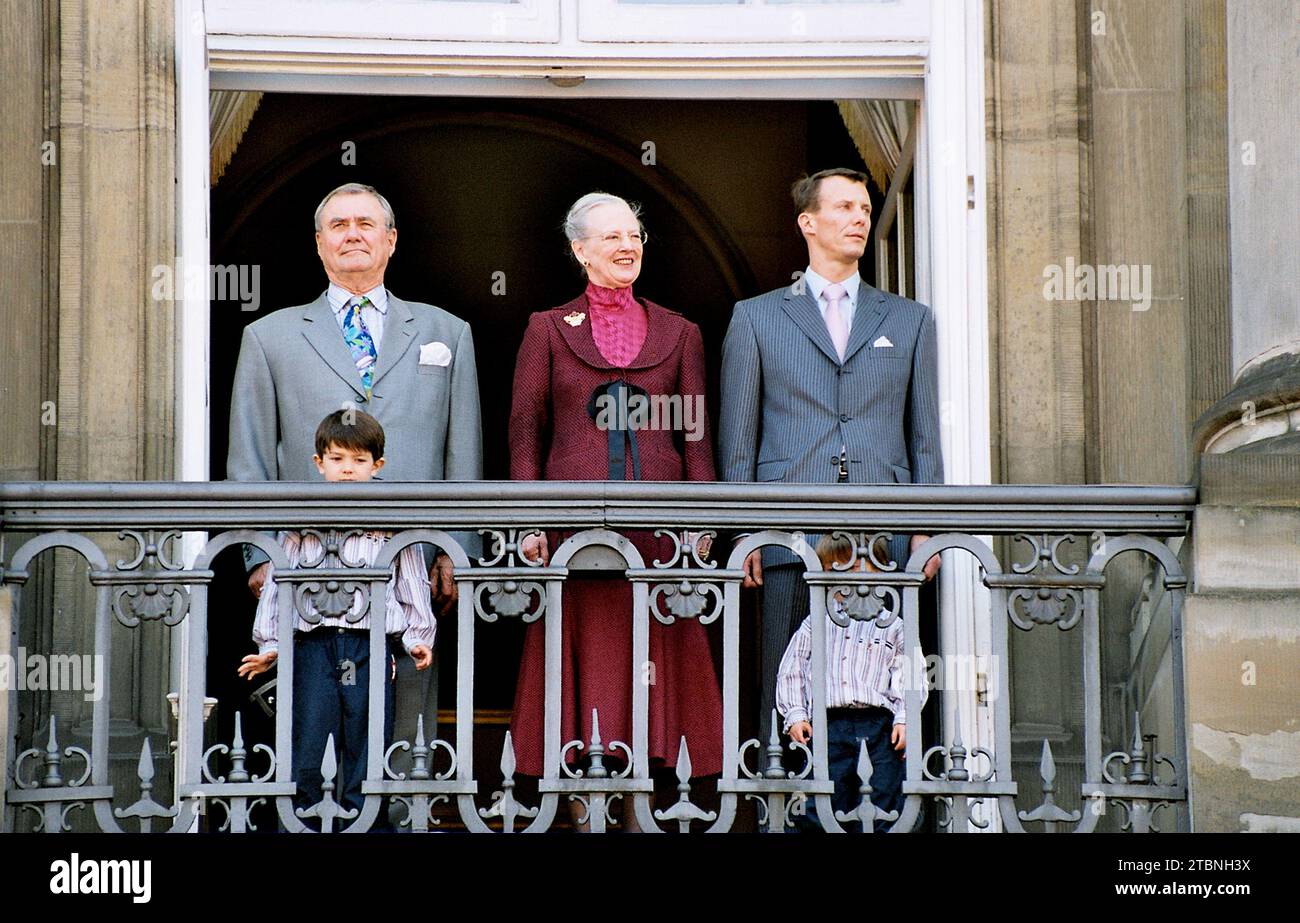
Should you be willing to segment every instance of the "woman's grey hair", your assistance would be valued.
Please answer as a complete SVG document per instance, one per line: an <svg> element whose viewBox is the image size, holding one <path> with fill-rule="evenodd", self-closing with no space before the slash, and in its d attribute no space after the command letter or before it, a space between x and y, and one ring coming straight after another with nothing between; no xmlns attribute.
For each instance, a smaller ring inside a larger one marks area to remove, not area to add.
<svg viewBox="0 0 1300 923"><path fill-rule="evenodd" d="M604 192L596 191L581 196L569 209L564 220L563 229L567 239L571 242L583 238L587 233L587 217L591 210L599 206L609 204L621 204L629 208L638 221L638 227L640 228L641 207L639 203L630 203L621 197Z"/></svg>
<svg viewBox="0 0 1300 923"><path fill-rule="evenodd" d="M354 182L341 185L329 192L321 201L314 214L314 228L318 233L321 229L321 216L328 202L333 198L340 195L359 194L369 194L374 196L380 204L385 214L386 229L395 229L395 218L393 210L387 199L372 186Z"/></svg>

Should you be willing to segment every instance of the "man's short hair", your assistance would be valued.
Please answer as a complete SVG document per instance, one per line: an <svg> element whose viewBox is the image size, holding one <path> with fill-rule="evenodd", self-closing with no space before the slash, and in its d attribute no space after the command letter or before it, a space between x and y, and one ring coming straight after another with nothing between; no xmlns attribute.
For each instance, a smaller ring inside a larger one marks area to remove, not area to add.
<svg viewBox="0 0 1300 923"><path fill-rule="evenodd" d="M852 565L858 553L856 541L850 537L851 533L838 532L823 534L819 539L815 547L815 552L824 570L832 570L834 564L845 565ZM883 536L879 536L875 543L875 559L882 564L888 564L888 545ZM867 562L868 569L877 570L875 563L868 557Z"/></svg>
<svg viewBox="0 0 1300 923"><path fill-rule="evenodd" d="M321 216L328 202L333 198L340 195L365 194L373 195L380 204L385 214L386 229L395 229L395 216L392 208L387 199L372 186L360 183L350 182L342 185L327 193L318 206L314 214L314 228L318 233L321 229Z"/></svg>
<svg viewBox="0 0 1300 923"><path fill-rule="evenodd" d="M385 436L382 426L372 415L356 409L341 409L330 414L321 421L315 435L316 454L321 457L325 456L330 446L335 445L345 450L370 452L372 459L377 460L384 456Z"/></svg>
<svg viewBox="0 0 1300 923"><path fill-rule="evenodd" d="M848 168L833 168L820 171L810 176L805 176L795 182L790 189L794 201L796 217L804 212L815 213L819 207L820 184L824 179L834 176L841 176L866 186L868 179L865 173Z"/></svg>

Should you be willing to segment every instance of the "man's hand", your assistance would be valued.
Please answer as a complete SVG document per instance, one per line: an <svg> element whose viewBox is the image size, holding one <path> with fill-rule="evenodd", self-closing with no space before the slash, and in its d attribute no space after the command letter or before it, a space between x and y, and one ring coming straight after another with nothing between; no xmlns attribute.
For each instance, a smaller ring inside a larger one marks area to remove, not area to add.
<svg viewBox="0 0 1300 923"><path fill-rule="evenodd" d="M795 742L801 744L806 744L810 741L812 733L812 727L809 721L804 720L793 723L788 732L791 739Z"/></svg>
<svg viewBox="0 0 1300 923"><path fill-rule="evenodd" d="M458 598L458 588L453 578L453 561L445 554L439 552L429 576L431 585L433 589L433 598L436 611L441 615L447 615L453 610Z"/></svg>
<svg viewBox="0 0 1300 923"><path fill-rule="evenodd" d="M539 561L542 566L549 565L549 549L546 534L542 532L536 532L525 537L520 544L521 555L531 561Z"/></svg>
<svg viewBox="0 0 1300 923"><path fill-rule="evenodd" d="M763 582L761 559L761 549L756 549L748 554L743 564L744 576L741 587L750 588L761 586Z"/></svg>
<svg viewBox="0 0 1300 923"><path fill-rule="evenodd" d="M894 724L891 733L891 743L896 751L903 751L906 746L906 731L905 724Z"/></svg>
<svg viewBox="0 0 1300 923"><path fill-rule="evenodd" d="M934 555L925 564L923 570L926 580L933 579L937 573L940 567L941 561L939 555ZM909 553L913 553L925 542L929 540L930 536L926 535L912 535L910 542L910 546Z"/></svg>
<svg viewBox="0 0 1300 923"><path fill-rule="evenodd" d="M701 560L708 558L711 551L713 537L702 532L687 532L687 541L695 548L696 553Z"/></svg>
<svg viewBox="0 0 1300 923"><path fill-rule="evenodd" d="M423 644L418 644L413 647L409 653L416 665L416 669L421 671L427 669L432 663L433 655L430 647Z"/></svg>
<svg viewBox="0 0 1300 923"><path fill-rule="evenodd" d="M238 675L251 680L256 676L269 670L277 658L278 652L273 650L263 654L251 654L244 657L240 666L237 671Z"/></svg>
<svg viewBox="0 0 1300 923"><path fill-rule="evenodd" d="M261 564L257 567L249 574L248 583L249 590L255 598L260 598L260 595L270 570L270 561Z"/></svg>

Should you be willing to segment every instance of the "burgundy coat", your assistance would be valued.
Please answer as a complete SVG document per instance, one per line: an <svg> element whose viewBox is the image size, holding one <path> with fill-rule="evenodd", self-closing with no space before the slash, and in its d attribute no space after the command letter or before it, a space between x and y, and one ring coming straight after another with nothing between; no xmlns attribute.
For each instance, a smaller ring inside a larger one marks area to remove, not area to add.
<svg viewBox="0 0 1300 923"><path fill-rule="evenodd" d="M517 359L510 427L511 478L521 480L603 480L608 479L609 435L597 427L587 408L596 387L621 378L653 395L698 395L702 415L702 438L690 442L668 429L637 429L642 480L715 480L711 433L703 408L706 382L702 340L698 327L679 314L639 298L647 313L647 336L638 356L624 370L612 366L601 355L592 336L586 294L564 306L532 314ZM576 738L590 741L592 708L599 710L602 741L621 740L631 745L631 587L624 578L573 577L564 586L561 744ZM704 626L686 619L665 627L651 617L650 654L654 669L649 718L650 757L655 765L675 765L680 737L686 735L696 776L721 771L721 696ZM525 775L542 775L544 672L543 621L530 624L525 641L512 726L518 769ZM649 565L656 556L667 561L672 543L645 535L630 535ZM587 315L575 326L563 319L575 312ZM551 534L551 553L568 534ZM629 447L624 478L634 477Z"/></svg>
<svg viewBox="0 0 1300 923"><path fill-rule="evenodd" d="M647 335L639 355L624 371L613 366L600 354L592 335L586 294L564 306L532 314L517 359L510 427L511 478L518 480L605 480L608 476L608 434L598 429L586 409L595 388L620 377L654 395L697 395L703 409L706 384L703 344L698 327L679 314L644 299L638 299L647 311ZM715 481L711 433L705 414L702 439L688 442L667 429L637 431L642 480ZM571 325L562 318L575 312L586 315L578 325ZM624 477L630 480L633 474L630 453Z"/></svg>

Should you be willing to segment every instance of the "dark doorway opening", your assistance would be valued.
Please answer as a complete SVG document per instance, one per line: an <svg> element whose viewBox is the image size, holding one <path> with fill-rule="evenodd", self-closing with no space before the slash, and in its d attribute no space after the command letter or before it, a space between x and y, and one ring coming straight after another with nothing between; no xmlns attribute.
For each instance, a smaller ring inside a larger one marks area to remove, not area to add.
<svg viewBox="0 0 1300 923"><path fill-rule="evenodd" d="M795 226L788 186L800 175L833 166L864 167L832 101L628 100L545 100L265 94L232 160L211 194L212 263L259 267L259 309L246 312L238 302L213 302L211 314L211 472L224 479L231 389L243 327L271 311L312 301L327 287L312 235L312 214L325 192L350 180L375 185L397 212L398 242L384 284L402 299L436 304L471 323L480 382L486 479L508 478L507 429L515 355L530 313L568 302L584 284L559 227L570 203L597 188L641 203L649 240L636 292L694 320L703 333L710 380L709 415L715 421L721 345L734 301L787 284L806 264L806 250ZM253 603L234 555L227 556L211 600L231 617L213 621L209 649L210 694L236 705L221 710L222 739L229 739L234 708L247 708L248 685L235 677L235 666L249 650ZM516 625L481 626L476 647L476 705L484 724L504 730L513 695L523 631ZM454 639L442 624L441 706L454 702ZM482 771L497 764L490 737L475 761ZM860 267L865 280L874 285L875 262L869 254ZM752 662L757 676L757 652L742 649L742 664ZM885 193L871 188L877 213Z"/></svg>

